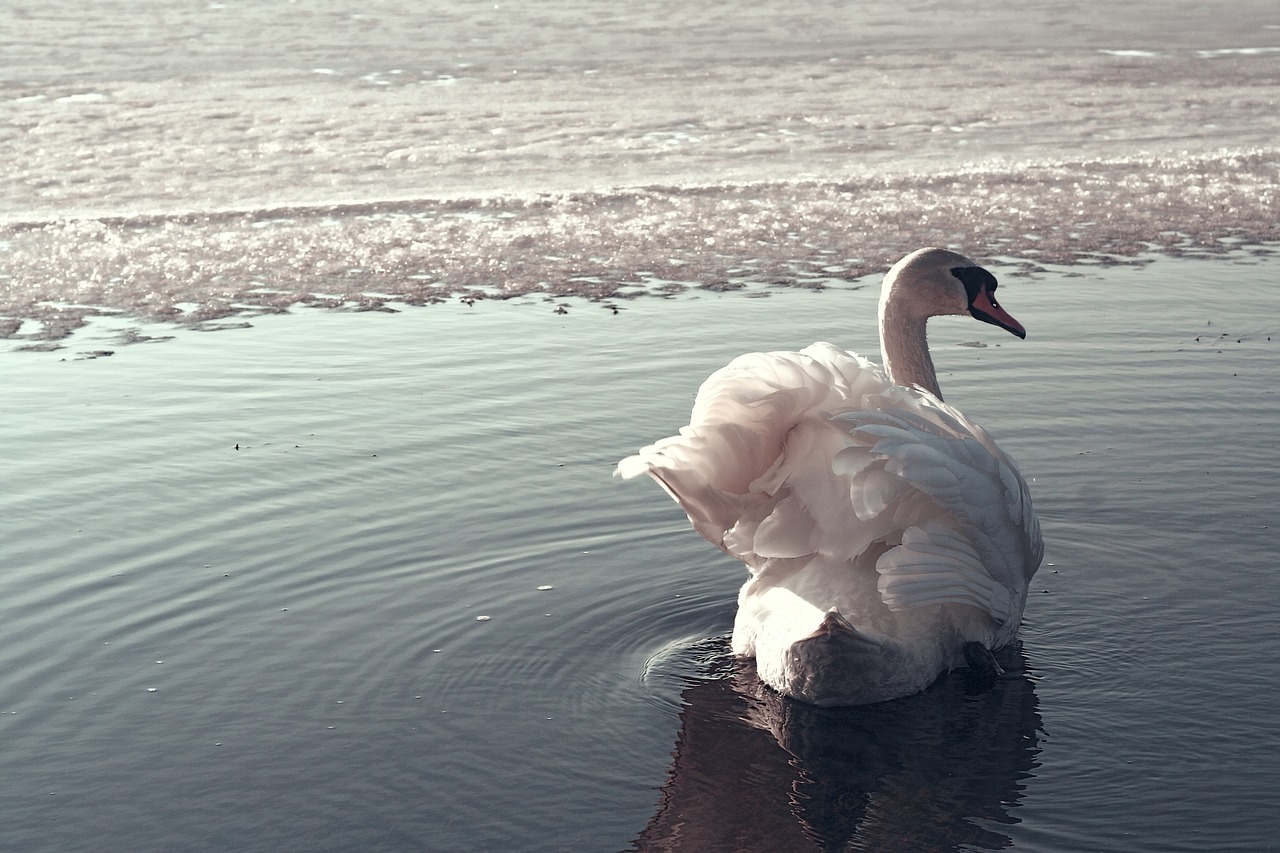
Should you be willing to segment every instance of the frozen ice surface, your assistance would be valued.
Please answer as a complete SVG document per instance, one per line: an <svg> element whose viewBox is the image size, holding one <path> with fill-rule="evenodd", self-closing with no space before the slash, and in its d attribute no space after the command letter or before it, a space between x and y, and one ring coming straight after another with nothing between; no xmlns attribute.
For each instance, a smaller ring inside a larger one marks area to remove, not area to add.
<svg viewBox="0 0 1280 853"><path fill-rule="evenodd" d="M8 160L0 175L0 334L58 338L97 310L186 323L303 303L361 309L531 291L616 299L651 289L751 281L800 284L872 274L919 244L949 244L973 253L1061 261L1150 250L1203 251L1280 240L1280 40L1271 3L1244 2L1228 16L1143 2L1120 8L1085 2L1002 9L986 4L780 4L747 9L661 2L633 4L562 0L540 4L457 3L431 14L388 2L362 3L358 14L339 3L153 6L129 2L70 13L67 2L27 9L0 38L0 135Z"/></svg>

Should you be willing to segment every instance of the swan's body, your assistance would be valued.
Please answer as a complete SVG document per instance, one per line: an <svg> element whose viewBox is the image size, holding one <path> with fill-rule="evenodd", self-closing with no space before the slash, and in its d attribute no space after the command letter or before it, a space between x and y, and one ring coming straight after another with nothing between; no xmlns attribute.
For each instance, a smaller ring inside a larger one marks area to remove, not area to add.
<svg viewBox="0 0 1280 853"><path fill-rule="evenodd" d="M751 576L741 589L732 645L738 655L755 657L760 678L781 693L821 705L864 704L916 693L949 669L965 664L965 649L997 649L1017 636L1030 579L1040 564L1043 545L1027 487L1016 467L979 426L942 401L924 333L928 316L966 313L1025 337L1024 329L994 301L995 277L960 254L925 248L901 260L886 276L880 304L881 342L887 370L823 342L800 351L742 355L707 379L699 391L688 427L620 462L616 473L626 478L648 472L679 502L700 534L747 565Z"/></svg>

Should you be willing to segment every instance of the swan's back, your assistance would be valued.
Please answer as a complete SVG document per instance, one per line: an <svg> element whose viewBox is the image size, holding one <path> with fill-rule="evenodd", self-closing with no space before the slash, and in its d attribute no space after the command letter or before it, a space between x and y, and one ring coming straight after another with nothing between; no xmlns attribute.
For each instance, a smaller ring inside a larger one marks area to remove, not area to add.
<svg viewBox="0 0 1280 853"><path fill-rule="evenodd" d="M708 378L699 391L688 427L620 462L617 473L626 478L648 472L679 502L700 534L747 565L752 575L741 591L733 644L737 653L756 657L761 678L781 692L820 704L858 704L917 692L961 660L960 647L972 641L993 649L1012 640L1020 623L1028 580L1039 565L1043 546L1027 488L1013 463L978 426L931 394L894 385L870 361L821 342L798 352L757 353L740 357Z"/></svg>

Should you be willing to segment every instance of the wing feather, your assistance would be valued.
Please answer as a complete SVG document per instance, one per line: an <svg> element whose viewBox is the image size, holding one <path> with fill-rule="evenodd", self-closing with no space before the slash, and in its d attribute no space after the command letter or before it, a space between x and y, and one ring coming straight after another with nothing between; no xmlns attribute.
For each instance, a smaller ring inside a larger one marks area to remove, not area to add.
<svg viewBox="0 0 1280 853"><path fill-rule="evenodd" d="M689 426L621 461L615 473L626 478L648 472L681 504L700 534L742 561L756 574L774 570L790 572L809 564L853 566L864 552L875 560L876 586L885 607L897 611L941 604L964 604L979 608L1000 625L1018 615L1027 580L1039 564L1043 545L1027 487L1014 465L981 428L954 409L923 391L893 386L870 361L819 342L798 353L757 353L740 357L712 375L700 388Z"/></svg>

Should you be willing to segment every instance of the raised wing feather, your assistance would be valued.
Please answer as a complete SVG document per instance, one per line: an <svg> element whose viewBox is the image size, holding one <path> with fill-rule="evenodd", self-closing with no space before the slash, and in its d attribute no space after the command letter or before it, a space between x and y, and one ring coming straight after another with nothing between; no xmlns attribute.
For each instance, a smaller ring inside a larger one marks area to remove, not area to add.
<svg viewBox="0 0 1280 853"><path fill-rule="evenodd" d="M983 609L1000 626L1019 616L1027 582L1040 563L1043 547L1028 488L1010 458L1000 450L984 431L958 411L927 394L911 389L895 388L885 396L893 400L868 400L875 410L843 412L832 418L843 425L853 442L884 463L884 471L928 497L937 509L923 524L916 523L903 530L901 542L878 559L879 589L886 604L894 611L940 603L968 604Z"/></svg>
<svg viewBox="0 0 1280 853"><path fill-rule="evenodd" d="M647 471L680 503L701 535L744 562L761 581L772 574L789 575L811 563L826 572L853 572L860 556L876 545L877 588L886 608L895 611L939 604L962 604L981 608L999 625L1020 614L1026 582L1039 563L1042 545L1028 490L1011 461L984 432L961 413L922 391L893 386L873 363L822 342L797 353L761 353L740 357L710 377L700 389L689 424L678 436L655 443L619 463L617 473L627 478ZM840 577L824 577L804 585L839 598Z"/></svg>

